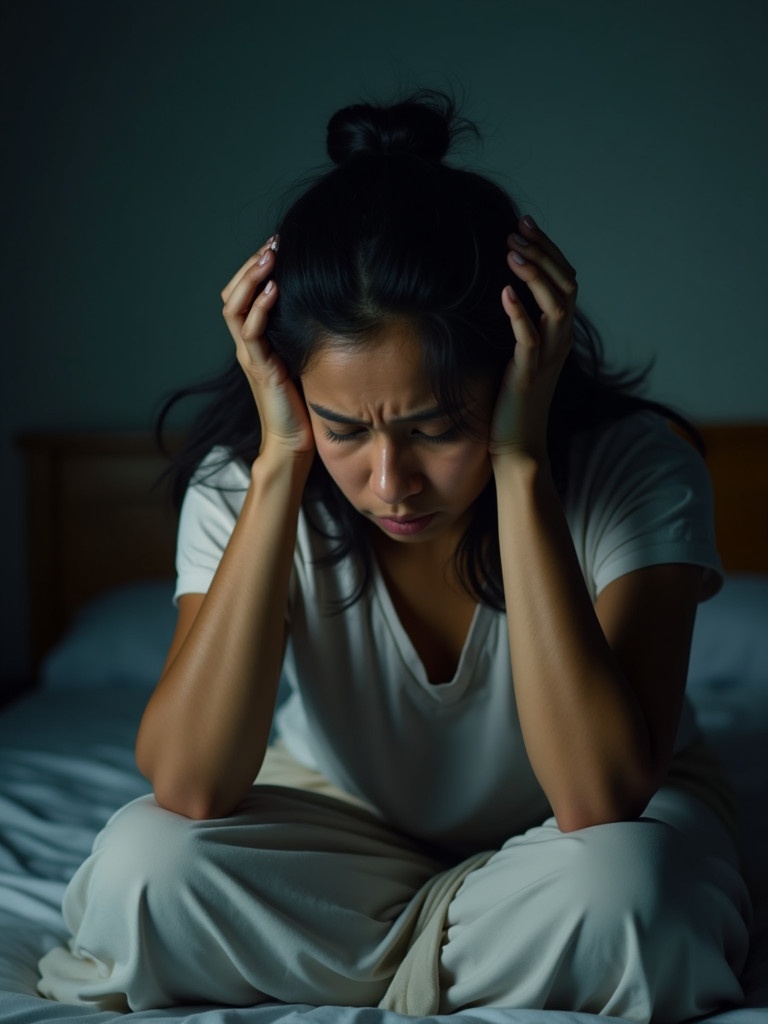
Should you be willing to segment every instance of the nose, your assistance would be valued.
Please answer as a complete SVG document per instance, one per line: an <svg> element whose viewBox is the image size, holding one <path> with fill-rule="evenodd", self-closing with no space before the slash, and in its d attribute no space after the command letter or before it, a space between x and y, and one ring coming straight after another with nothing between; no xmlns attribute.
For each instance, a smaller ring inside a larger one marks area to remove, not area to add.
<svg viewBox="0 0 768 1024"><path fill-rule="evenodd" d="M407 499L420 491L423 485L418 469L413 463L411 455L397 446L389 439L384 439L373 445L373 459L370 476L370 487L375 496L383 503L393 508L404 503Z"/></svg>

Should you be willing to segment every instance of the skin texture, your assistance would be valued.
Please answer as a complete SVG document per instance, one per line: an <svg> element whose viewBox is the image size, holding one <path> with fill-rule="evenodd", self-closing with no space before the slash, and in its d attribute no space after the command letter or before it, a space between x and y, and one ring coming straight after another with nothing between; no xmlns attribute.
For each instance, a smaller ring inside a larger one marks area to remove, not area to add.
<svg viewBox="0 0 768 1024"><path fill-rule="evenodd" d="M348 501L387 538L396 542L423 545L440 538L442 547L450 539L455 544L465 527L468 510L489 481L492 471L487 444L488 412L485 416L485 438L463 435L441 411L428 383L417 335L407 323L394 324L384 329L368 345L354 348L329 341L314 358L301 379L318 455ZM429 525L412 535L387 529L392 519L412 519L432 515ZM488 396L477 396L472 403L474 416L488 401Z"/></svg>
<svg viewBox="0 0 768 1024"><path fill-rule="evenodd" d="M301 496L312 459L319 456L347 499L368 522L373 550L399 615L433 683L452 678L476 604L453 574L451 558L475 499L493 474L497 493L502 564L515 693L528 756L563 831L638 816L666 775L679 718L701 572L696 566L663 565L629 573L606 587L592 606L546 458L546 428L553 392L571 343L576 287L574 270L552 241L527 217L509 239L510 284L498 298L510 320L510 361L500 392L479 436L451 435L426 379L418 337L407 323L389 323L359 348L329 337L313 357L302 379L303 399L265 340L265 328L278 288L270 279L277 257L269 242L243 265L222 292L224 314L262 422L263 439L244 506L208 595L183 595L175 635L162 678L145 712L137 743L137 759L162 805L197 818L229 813L247 791L263 760L285 643L284 610ZM527 282L542 313L533 323L514 294L515 279ZM476 416L489 407L489 393L479 388L469 401Z"/></svg>

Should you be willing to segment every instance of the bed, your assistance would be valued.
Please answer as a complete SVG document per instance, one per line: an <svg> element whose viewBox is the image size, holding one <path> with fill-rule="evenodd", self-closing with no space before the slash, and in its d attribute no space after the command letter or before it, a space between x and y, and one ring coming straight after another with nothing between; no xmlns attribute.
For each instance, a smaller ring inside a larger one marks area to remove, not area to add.
<svg viewBox="0 0 768 1024"><path fill-rule="evenodd" d="M149 435L30 435L21 440L27 471L29 510L29 570L34 684L0 714L0 1020L5 1024L84 1021L105 1024L119 1014L44 1001L35 992L39 956L66 938L59 905L67 880L89 852L94 835L116 808L150 788L135 768L132 750L138 719L160 669L173 627L172 586L175 520L163 488L154 485L164 463ZM764 1024L768 1019L768 702L768 425L703 425L715 494L718 537L727 575L722 592L699 609L688 683L702 726L723 761L735 789L741 813L745 867L755 904L752 950L744 978L747 1005L708 1017L708 1024ZM191 1006L133 1014L136 1021L220 1024L396 1024L408 1019L386 1010L270 1004L247 1008ZM457 1024L597 1024L588 1014L487 1008L464 1012L449 1019Z"/></svg>

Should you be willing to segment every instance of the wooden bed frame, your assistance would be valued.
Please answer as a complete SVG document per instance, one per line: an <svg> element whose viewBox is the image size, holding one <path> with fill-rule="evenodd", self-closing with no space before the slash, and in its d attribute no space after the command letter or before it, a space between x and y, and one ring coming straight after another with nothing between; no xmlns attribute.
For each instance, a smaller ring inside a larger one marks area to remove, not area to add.
<svg viewBox="0 0 768 1024"><path fill-rule="evenodd" d="M177 517L162 477L168 464L150 433L102 433L26 434L19 439L26 465L28 589L31 657L33 671L68 626L78 608L98 594L118 585L135 581L173 577Z"/></svg>
<svg viewBox="0 0 768 1024"><path fill-rule="evenodd" d="M26 435L20 439L27 473L29 586L31 651L34 667L62 634L78 608L98 594L114 586L132 581L173 577L176 518L165 487L158 482L167 464L150 434L66 433ZM726 571L768 572L768 423L751 424L703 424L699 426L707 447L707 459L714 486L717 537Z"/></svg>

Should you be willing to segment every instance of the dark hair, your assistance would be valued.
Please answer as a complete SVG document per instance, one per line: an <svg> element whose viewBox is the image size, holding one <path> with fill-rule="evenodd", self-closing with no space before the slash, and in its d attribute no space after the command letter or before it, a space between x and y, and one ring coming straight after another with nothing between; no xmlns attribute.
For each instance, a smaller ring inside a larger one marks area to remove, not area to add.
<svg viewBox="0 0 768 1024"><path fill-rule="evenodd" d="M311 183L279 219L280 247L275 276L280 288L269 321L267 338L297 381L319 343L332 334L348 343L363 343L386 323L405 321L418 332L436 399L459 422L463 383L474 378L499 382L512 353L512 333L499 296L511 277L506 261L508 235L517 228L520 212L504 189L479 174L443 162L457 135L478 132L471 123L459 117L453 99L441 93L419 92L392 106L361 104L340 109L328 123L327 150L336 165ZM654 409L686 425L678 414L638 394L646 373L611 373L605 368L599 336L580 312L574 324L574 344L561 375L551 409L548 443L553 474L561 494L566 490L569 447L575 435L641 409ZM201 459L216 445L226 446L229 457L252 462L260 447L260 427L252 396L239 365L235 362L220 379L173 395L161 414L161 426L170 407L183 395L208 392L216 396L192 429L175 467L175 498L179 501ZM346 604L360 597L370 578L370 555L365 522L340 493L319 459L314 459L303 507L314 528L329 536L316 512L322 507L336 525L327 564L352 555L360 568L359 585ZM494 608L503 609L503 590L498 543L494 480L476 501L474 514L456 555L459 574L469 592ZM534 321L541 315L528 288L516 279L515 290Z"/></svg>

